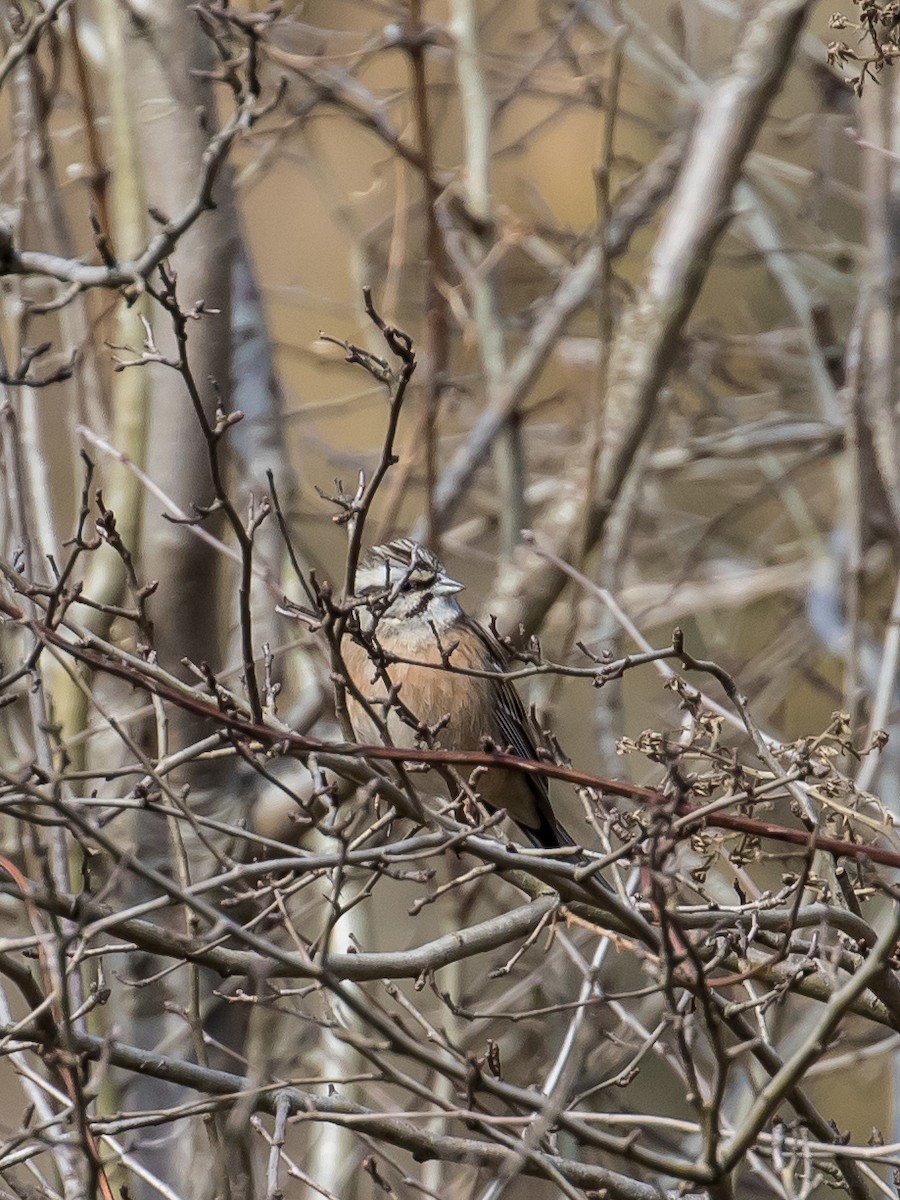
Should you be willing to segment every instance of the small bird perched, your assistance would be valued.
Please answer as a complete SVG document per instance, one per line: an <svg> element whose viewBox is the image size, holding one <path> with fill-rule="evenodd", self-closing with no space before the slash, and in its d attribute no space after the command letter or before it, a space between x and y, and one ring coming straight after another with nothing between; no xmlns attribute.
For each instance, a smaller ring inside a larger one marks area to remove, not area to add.
<svg viewBox="0 0 900 1200"><path fill-rule="evenodd" d="M512 682L459 673L452 668L498 673L508 670L506 650L490 632L463 611L455 596L465 586L451 578L433 553L410 539L399 539L373 548L358 566L355 587L361 633L375 643L373 654L359 641L345 639L341 652L351 681L380 717L388 700L388 679L400 703L388 708L385 720L392 743L408 749L416 744L416 729L397 712L399 706L424 726L439 727L437 738L442 748L481 751L486 743L524 758L537 759L535 732ZM487 807L506 810L536 847L548 848L576 845L552 812L545 778L523 772L489 769L476 784ZM380 742L379 728L353 695L347 697L350 717L358 737L363 741ZM378 663L377 646L387 655L414 661L417 665L387 662L381 670Z"/></svg>

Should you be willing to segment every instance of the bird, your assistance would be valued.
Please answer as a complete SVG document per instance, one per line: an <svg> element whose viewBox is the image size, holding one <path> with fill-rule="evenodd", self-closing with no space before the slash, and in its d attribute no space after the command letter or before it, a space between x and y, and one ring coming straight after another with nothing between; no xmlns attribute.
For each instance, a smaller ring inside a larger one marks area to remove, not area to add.
<svg viewBox="0 0 900 1200"><path fill-rule="evenodd" d="M465 586L451 577L431 550L404 537L370 549L356 569L353 606L358 625L341 646L347 676L366 704L348 691L347 708L356 735L362 742L380 742L381 732L366 705L383 720L392 744L408 749L421 743L422 727L436 728L435 741L443 749L479 751L487 746L527 759L537 759L536 731L512 682L501 675L508 670L509 656L497 637L463 610L456 597ZM577 845L551 808L546 778L536 774L491 768L477 779L476 788L489 811L504 809L535 847L545 849L568 848ZM461 673L453 667L498 674L498 679ZM389 689L394 690L397 702L390 704ZM386 656L379 664L379 648ZM393 657L412 661L394 663Z"/></svg>

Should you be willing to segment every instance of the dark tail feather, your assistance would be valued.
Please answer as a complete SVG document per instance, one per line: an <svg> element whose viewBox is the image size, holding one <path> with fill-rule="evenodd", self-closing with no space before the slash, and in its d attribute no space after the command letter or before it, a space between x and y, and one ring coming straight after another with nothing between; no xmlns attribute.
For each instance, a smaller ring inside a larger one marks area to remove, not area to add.
<svg viewBox="0 0 900 1200"><path fill-rule="evenodd" d="M528 840L536 847L542 849L553 849L575 847L581 849L579 845L553 814L547 814L541 810L540 814L540 824L535 827L520 825Z"/></svg>
<svg viewBox="0 0 900 1200"><path fill-rule="evenodd" d="M580 865L586 864L590 861L584 853L580 844L575 841L566 829L553 814L547 815L542 810L540 826L535 827L519 826L530 842L538 849L555 849L572 847L578 849L578 854L568 857L564 861ZM593 876L606 890L613 891L612 886L598 871Z"/></svg>

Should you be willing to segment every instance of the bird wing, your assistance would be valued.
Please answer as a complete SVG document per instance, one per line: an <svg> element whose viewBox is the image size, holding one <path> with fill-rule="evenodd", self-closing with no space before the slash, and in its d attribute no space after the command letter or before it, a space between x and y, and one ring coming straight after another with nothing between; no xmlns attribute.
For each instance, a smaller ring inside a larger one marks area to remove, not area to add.
<svg viewBox="0 0 900 1200"><path fill-rule="evenodd" d="M513 683L507 680L498 680L495 686L497 702L495 713L503 745L498 748L509 751L518 757L534 760L538 758L536 746L537 734ZM529 773L524 778L533 796L538 823L530 826L518 821L521 827L536 846L546 848L575 845L574 840L556 818L550 803L547 780L542 776ZM500 672L509 670L509 657L501 643L478 622L472 622L493 666Z"/></svg>

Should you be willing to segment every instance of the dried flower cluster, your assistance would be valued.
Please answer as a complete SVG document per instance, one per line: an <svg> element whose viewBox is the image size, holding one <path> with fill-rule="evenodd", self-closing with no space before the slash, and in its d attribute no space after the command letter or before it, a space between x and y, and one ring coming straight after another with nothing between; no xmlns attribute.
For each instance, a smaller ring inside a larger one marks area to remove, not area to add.
<svg viewBox="0 0 900 1200"><path fill-rule="evenodd" d="M879 75L900 53L900 5L894 0L882 3L877 0L854 0L857 10L854 21L841 13L834 13L830 18L829 27L838 30L853 30L857 33L856 49L844 41L832 41L827 48L827 62L842 68L848 63L856 64L859 73L849 80L856 94L861 96L867 79L877 84Z"/></svg>

